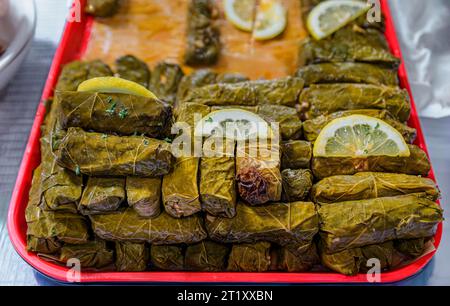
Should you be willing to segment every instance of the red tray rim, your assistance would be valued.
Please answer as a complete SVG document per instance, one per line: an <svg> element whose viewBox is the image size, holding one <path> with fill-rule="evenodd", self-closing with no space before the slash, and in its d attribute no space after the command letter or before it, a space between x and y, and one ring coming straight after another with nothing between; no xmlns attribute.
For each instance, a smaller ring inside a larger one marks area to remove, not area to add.
<svg viewBox="0 0 450 306"><path fill-rule="evenodd" d="M68 22L54 58L31 131L9 206L7 225L10 239L17 253L36 270L50 278L62 282L68 282L67 268L42 260L34 253L27 251L25 234L23 226L24 222L24 211L27 201L33 171L40 160L39 153L39 147L40 127L43 121L45 113L45 108L43 101L51 97L62 65L67 62L81 57L88 45L93 22L93 18L83 14L81 22ZM129 282L164 283L275 283L368 283L367 274L361 274L354 276L347 276L335 273L297 273L275 272L264 273L208 272L156 272L148 271L144 272L81 272L80 283L125 283ZM417 129L417 144L428 153L420 122L417 113L395 29L389 5L387 0L381 0L381 6L386 18L386 37L393 54L401 59L402 63L399 69L399 77L401 86L407 90L411 96L412 114L409 124ZM413 276L421 271L432 259L436 251L433 252L400 269L381 273L381 283L391 283L401 281ZM440 223L434 238L434 244L437 251L442 235L442 223ZM433 168L430 173L430 178L435 179ZM82 6L85 0L81 0Z"/></svg>

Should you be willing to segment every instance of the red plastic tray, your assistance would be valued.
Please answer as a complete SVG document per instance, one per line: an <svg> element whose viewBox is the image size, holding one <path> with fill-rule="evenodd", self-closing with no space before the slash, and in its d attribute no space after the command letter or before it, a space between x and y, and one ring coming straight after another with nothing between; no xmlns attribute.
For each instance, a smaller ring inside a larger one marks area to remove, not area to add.
<svg viewBox="0 0 450 306"><path fill-rule="evenodd" d="M279 272L269 273L237 273L227 272L215 273L193 272L141 272L137 273L115 272L82 272L80 282L116 282L205 283L362 283L367 282L366 275L349 276L333 273L284 273ZM40 162L40 151L39 147L40 129L45 113L45 107L41 101L36 116L20 169L10 204L8 216L8 230L12 244L20 256L35 269L47 276L61 282L67 282L66 272L67 268L42 260L34 253L26 251L26 231L27 227L24 216L29 194L33 171ZM42 101L51 97L62 66L66 63L81 57L86 49L89 39L94 18L83 15L81 22L71 22L67 23L63 36L54 58L42 96ZM422 270L433 257L435 251L409 265L393 271L382 273L380 282L387 283L403 280L416 274ZM412 108L412 114L409 124L417 129L418 135L416 144L426 151L427 149L409 84L405 67L403 62L399 70L399 78L402 87L407 89L411 96ZM391 49L395 56L402 58L401 52L387 0L381 0L382 9L386 18L386 36ZM442 224L439 224L434 244L437 250L440 243L442 234ZM430 178L435 179L433 169L430 174ZM83 6L85 0L81 0Z"/></svg>

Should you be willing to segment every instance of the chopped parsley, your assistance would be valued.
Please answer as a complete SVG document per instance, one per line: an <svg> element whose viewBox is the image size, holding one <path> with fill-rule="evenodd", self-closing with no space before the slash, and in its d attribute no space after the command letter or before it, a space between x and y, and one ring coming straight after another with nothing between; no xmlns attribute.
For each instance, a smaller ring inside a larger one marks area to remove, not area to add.
<svg viewBox="0 0 450 306"><path fill-rule="evenodd" d="M78 164L75 169L75 172L78 177L81 173L80 168L80 167Z"/></svg>
<svg viewBox="0 0 450 306"><path fill-rule="evenodd" d="M109 95L106 99L106 101L108 104L112 102L113 100L114 99L110 96Z"/></svg>
<svg viewBox="0 0 450 306"><path fill-rule="evenodd" d="M174 141L170 138L167 137L163 140L169 143L172 143Z"/></svg>
<svg viewBox="0 0 450 306"><path fill-rule="evenodd" d="M119 111L119 116L121 119L125 119L128 115L128 111L127 108L124 108Z"/></svg>
<svg viewBox="0 0 450 306"><path fill-rule="evenodd" d="M148 146L149 144L149 142L146 138L143 143L144 143L145 146Z"/></svg>
<svg viewBox="0 0 450 306"><path fill-rule="evenodd" d="M116 102L113 102L111 105L106 111L107 114L112 115L115 113L116 106L117 106Z"/></svg>
<svg viewBox="0 0 450 306"><path fill-rule="evenodd" d="M108 135L106 134L102 134L101 138L103 139L107 139Z"/></svg>
<svg viewBox="0 0 450 306"><path fill-rule="evenodd" d="M378 122L375 127L375 129L379 129L380 128L380 124Z"/></svg>
<svg viewBox="0 0 450 306"><path fill-rule="evenodd" d="M209 117L209 118L205 120L205 122L212 123L213 121L212 117Z"/></svg>

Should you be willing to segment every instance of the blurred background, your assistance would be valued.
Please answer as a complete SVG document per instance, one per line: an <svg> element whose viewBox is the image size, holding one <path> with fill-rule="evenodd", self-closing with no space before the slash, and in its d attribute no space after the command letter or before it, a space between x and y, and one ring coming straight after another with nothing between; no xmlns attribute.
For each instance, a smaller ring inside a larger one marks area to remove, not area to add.
<svg viewBox="0 0 450 306"><path fill-rule="evenodd" d="M443 194L442 204L446 212L446 219L450 221L450 140L450 45L450 0L389 0L406 64L415 101L418 107L426 140L439 185ZM36 34L29 54L13 80L4 90L0 91L0 285L24 285L55 284L32 270L15 252L8 238L6 219L10 199L22 157L47 75L64 26L69 0L36 0L38 20ZM448 241L449 227L444 225L444 236L440 247L435 257L422 273L398 284L403 285L450 285L450 245Z"/></svg>

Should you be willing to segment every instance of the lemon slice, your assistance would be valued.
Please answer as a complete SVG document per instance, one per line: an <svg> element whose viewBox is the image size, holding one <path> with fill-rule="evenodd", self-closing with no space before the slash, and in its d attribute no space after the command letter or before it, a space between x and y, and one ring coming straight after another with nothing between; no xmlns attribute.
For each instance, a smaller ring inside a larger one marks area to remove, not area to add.
<svg viewBox="0 0 450 306"><path fill-rule="evenodd" d="M254 11L256 4L256 0L224 0L224 9L226 18L235 26L239 29L245 31L250 32L253 30L254 18Z"/></svg>
<svg viewBox="0 0 450 306"><path fill-rule="evenodd" d="M381 120L363 115L354 115L348 117L336 119L329 123L322 131L319 135L314 145L313 155L317 157L357 157L380 156L393 156L406 157L410 156L409 148L401 134L394 128L385 122Z"/></svg>
<svg viewBox="0 0 450 306"><path fill-rule="evenodd" d="M77 90L79 91L88 92L111 93L119 93L135 95L150 98L157 99L157 96L143 86L134 82L120 78L116 77L96 77L83 82L80 84Z"/></svg>
<svg viewBox="0 0 450 306"><path fill-rule="evenodd" d="M256 40L268 40L276 37L281 34L285 30L287 23L287 12L285 8L279 1L273 0L261 0L257 11L254 30L253 31L253 38Z"/></svg>
<svg viewBox="0 0 450 306"><path fill-rule="evenodd" d="M253 139L257 138L262 139L266 139L271 138L272 132L268 123L263 119L254 113L240 109L223 109L225 110L214 111L202 118L202 120L198 122L195 128L195 136L207 137L212 136L225 137L229 139L242 140Z"/></svg>
<svg viewBox="0 0 450 306"><path fill-rule="evenodd" d="M365 2L354 0L331 0L322 2L313 8L308 17L307 22L307 26L308 30L313 37L318 40L322 39L330 35L367 12L370 7Z"/></svg>

